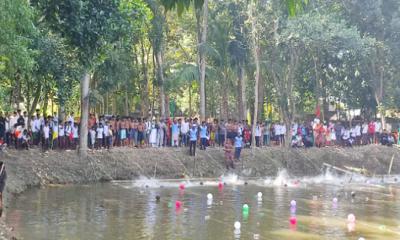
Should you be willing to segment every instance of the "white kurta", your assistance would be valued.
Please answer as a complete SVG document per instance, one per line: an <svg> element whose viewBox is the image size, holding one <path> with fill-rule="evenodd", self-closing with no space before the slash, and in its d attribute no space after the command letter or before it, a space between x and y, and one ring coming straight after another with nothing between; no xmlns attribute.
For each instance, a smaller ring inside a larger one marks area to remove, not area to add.
<svg viewBox="0 0 400 240"><path fill-rule="evenodd" d="M154 125L153 125L151 129L149 143L155 146L157 142L157 130Z"/></svg>

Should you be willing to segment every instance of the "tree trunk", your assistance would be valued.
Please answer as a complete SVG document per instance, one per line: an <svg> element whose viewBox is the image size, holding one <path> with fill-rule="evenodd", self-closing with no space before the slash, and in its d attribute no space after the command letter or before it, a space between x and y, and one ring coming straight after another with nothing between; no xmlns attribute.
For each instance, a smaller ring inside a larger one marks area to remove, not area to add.
<svg viewBox="0 0 400 240"><path fill-rule="evenodd" d="M191 83L190 81L188 90L189 92L189 116L192 117L192 82Z"/></svg>
<svg viewBox="0 0 400 240"><path fill-rule="evenodd" d="M83 77L81 81L81 111L80 128L80 132L79 153L82 159L87 157L88 137L88 130L89 108L89 90L90 78L90 74L88 70L85 70Z"/></svg>
<svg viewBox="0 0 400 240"><path fill-rule="evenodd" d="M126 101L124 101L125 107L124 109L125 113L124 111L125 116L129 116L129 97L127 89L125 92L125 96L124 100ZM142 111L143 113L143 108Z"/></svg>
<svg viewBox="0 0 400 240"><path fill-rule="evenodd" d="M247 115L246 90L245 71L243 66L241 62L240 65L238 67L238 105L239 103L238 110L239 111L238 113L239 121L245 120L247 117Z"/></svg>
<svg viewBox="0 0 400 240"><path fill-rule="evenodd" d="M320 109L321 114L319 118L323 121L325 120L324 100L323 98L322 89L322 83L319 75L318 66L318 58L315 56L313 56L314 67L315 77L315 90L314 88L317 105L321 108ZM321 99L322 97L322 101L321 103Z"/></svg>
<svg viewBox="0 0 400 240"><path fill-rule="evenodd" d="M54 116L54 96L52 93L51 98L51 116Z"/></svg>
<svg viewBox="0 0 400 240"><path fill-rule="evenodd" d="M198 45L199 62L200 78L200 116L201 120L205 120L206 116L206 103L205 82L206 60L206 56L203 49L206 42L207 35L208 19L208 0L204 0L203 11L200 41Z"/></svg>
<svg viewBox="0 0 400 240"><path fill-rule="evenodd" d="M151 109L151 113L152 119L155 114L155 106L156 94L159 98L159 89L156 89L156 86L158 86L158 84L155 84L157 77L157 70L155 56L155 51L153 46L152 59L153 75L152 88ZM159 113L160 115L160 110Z"/></svg>
<svg viewBox="0 0 400 240"><path fill-rule="evenodd" d="M262 122L265 118L264 108L265 92L265 86L262 74L261 75L261 71L260 74L259 78L258 95L259 93L258 100L258 112L257 117L258 115L258 120L262 120Z"/></svg>
<svg viewBox="0 0 400 240"><path fill-rule="evenodd" d="M118 115L117 113L117 109L116 107L117 103L116 94L112 94L112 100L111 105L112 103L111 110L113 115Z"/></svg>
<svg viewBox="0 0 400 240"><path fill-rule="evenodd" d="M380 69L379 82L379 86L376 90L376 92L375 94L378 107L378 110L380 114L381 118L382 129L386 129L386 128L385 109L382 102L383 100L383 91L384 83L383 85L384 77L384 69L382 66Z"/></svg>
<svg viewBox="0 0 400 240"><path fill-rule="evenodd" d="M60 104L58 111L58 120L62 120L60 122L64 121L65 117L65 107L63 102L58 103Z"/></svg>
<svg viewBox="0 0 400 240"><path fill-rule="evenodd" d="M40 97L41 92L41 88L39 85L37 90L36 88L36 90L32 104L30 107L30 109L28 111L29 120L28 121L28 125L27 127L31 126L30 125L30 120L31 120L30 118L33 114L34 113Z"/></svg>
<svg viewBox="0 0 400 240"><path fill-rule="evenodd" d="M108 114L109 114L109 94L107 90L105 98L105 113Z"/></svg>
<svg viewBox="0 0 400 240"><path fill-rule="evenodd" d="M168 118L170 117L170 113L169 102L169 96L167 95L166 94L164 99L165 103L165 117Z"/></svg>
<svg viewBox="0 0 400 240"><path fill-rule="evenodd" d="M229 109L228 102L228 89L225 89L227 88L221 86L220 91L221 89L221 119L228 120ZM227 81L227 71L225 71L224 78L224 82L226 85Z"/></svg>
<svg viewBox="0 0 400 240"><path fill-rule="evenodd" d="M251 34L252 42L252 50L254 59L256 66L255 76L254 95L255 93L254 102L254 114L253 118L252 135L251 145L255 148L255 134L257 123L258 118L258 114L259 88L260 67L259 56L259 50L257 36L256 21L255 17L253 13L253 6L254 2L249 3L249 18L251 19L251 23L252 35Z"/></svg>
<svg viewBox="0 0 400 240"><path fill-rule="evenodd" d="M25 107L25 108L28 113L30 109L31 97L31 88L30 88L31 86L28 81L27 88L26 96L27 103ZM25 124L26 129L29 129L30 127L31 117L32 116L28 114L28 122L26 123Z"/></svg>
<svg viewBox="0 0 400 240"><path fill-rule="evenodd" d="M166 99L164 85L164 80L163 65L163 61L162 52L161 50L156 52L156 61L158 76L160 83L160 98L161 104L160 102L161 113L161 117L163 120L166 116Z"/></svg>
<svg viewBox="0 0 400 240"><path fill-rule="evenodd" d="M144 39L142 39L141 42L141 61L143 77L143 80L141 84L141 89L140 93L141 101L141 114L143 117L147 117L148 113L148 109L147 109L149 105L148 88L148 52L147 55L145 50L144 43Z"/></svg>
<svg viewBox="0 0 400 240"><path fill-rule="evenodd" d="M381 117L381 120L382 128L385 128L386 121L385 120L385 113L383 104L384 84L384 67L382 66L379 67L380 64L374 59L371 62L370 71L371 69L371 74L375 82L373 83L374 89L374 96L377 106L377 110ZM378 57L381 56L381 52L378 48L376 53ZM375 111L375 118L377 117Z"/></svg>
<svg viewBox="0 0 400 240"><path fill-rule="evenodd" d="M45 91L48 89L45 89L44 96L43 115L45 117L47 117L47 113L48 101L48 97L49 93Z"/></svg>

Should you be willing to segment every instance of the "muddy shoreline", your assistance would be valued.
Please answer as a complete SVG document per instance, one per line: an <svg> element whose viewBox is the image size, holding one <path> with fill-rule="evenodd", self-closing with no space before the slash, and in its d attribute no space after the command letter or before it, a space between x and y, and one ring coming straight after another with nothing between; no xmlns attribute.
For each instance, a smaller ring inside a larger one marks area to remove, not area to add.
<svg viewBox="0 0 400 240"><path fill-rule="evenodd" d="M27 151L20 151L10 150L0 153L0 160L5 162L8 176L5 193L5 204L29 188L52 186L52 184L77 184L104 181L119 180L132 180L140 176L160 178L180 178L184 177L209 178L216 178L225 173L224 157L223 150L219 148L210 148L205 151L199 151L195 158L188 156L187 149L175 148L153 149L141 149L119 148L108 151L99 151L89 154L88 159L80 159L75 151L63 152L56 151L43 154L40 150L34 149ZM391 174L400 174L400 149L396 147L374 146L368 146L348 149L338 148L287 149L275 147L269 148L245 149L242 154L243 162L238 163L235 173L241 176L250 177L259 177L276 176L280 169L287 169L290 176L315 176L321 174L324 162L340 168L352 167L358 169L365 169L369 175L387 175L391 160L394 159ZM0 239L13 239L14 233L0 219Z"/></svg>

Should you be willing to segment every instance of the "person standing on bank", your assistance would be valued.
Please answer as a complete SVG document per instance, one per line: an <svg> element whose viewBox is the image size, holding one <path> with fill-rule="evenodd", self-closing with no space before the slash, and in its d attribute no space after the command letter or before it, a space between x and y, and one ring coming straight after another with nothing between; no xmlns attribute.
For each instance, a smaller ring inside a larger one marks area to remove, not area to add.
<svg viewBox="0 0 400 240"><path fill-rule="evenodd" d="M0 217L2 216L3 206L3 193L6 183L7 176L5 168L5 164L1 161L0 162Z"/></svg>
<svg viewBox="0 0 400 240"><path fill-rule="evenodd" d="M189 143L190 147L190 156L195 156L196 144L197 140L197 136L198 130L196 125L194 124L193 124L191 129L189 130L190 144Z"/></svg>
<svg viewBox="0 0 400 240"><path fill-rule="evenodd" d="M235 137L235 144L234 142L235 148L235 158L238 162L240 160L241 148L242 150L243 144L243 139L241 135L239 135Z"/></svg>
<svg viewBox="0 0 400 240"><path fill-rule="evenodd" d="M205 122L206 121L203 121L201 126L200 127L200 135L201 145L200 149L202 150L206 150L207 143L208 137L208 128Z"/></svg>
<svg viewBox="0 0 400 240"><path fill-rule="evenodd" d="M225 157L225 162L227 170L231 169L230 168L234 169L235 168L233 160L233 156L232 151L233 153L233 147L231 139L228 139L225 143L224 147Z"/></svg>

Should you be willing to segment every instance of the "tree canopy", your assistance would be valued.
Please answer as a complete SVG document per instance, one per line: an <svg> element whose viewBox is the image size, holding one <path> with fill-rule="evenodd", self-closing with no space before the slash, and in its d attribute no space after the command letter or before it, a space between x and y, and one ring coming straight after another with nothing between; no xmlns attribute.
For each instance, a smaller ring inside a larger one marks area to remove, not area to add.
<svg viewBox="0 0 400 240"><path fill-rule="evenodd" d="M400 3L394 0L342 1L295 0L217 1L191 0L64 0L60 1L40 0L2 0L0 8L0 98L0 110L7 111L17 108L26 109L31 115L36 108L42 109L45 114L70 111L81 112L83 108L82 102L88 98L87 111L103 114L164 117L182 115L201 116L224 119L251 120L255 115L258 121L283 119L288 124L296 119L304 119L314 114L316 106L321 106L323 120L336 119L349 119L347 111L359 109L361 118L368 119L380 116L393 117L398 116L400 109ZM170 111L170 102L174 102L175 111ZM87 79L87 92L82 84Z"/></svg>

